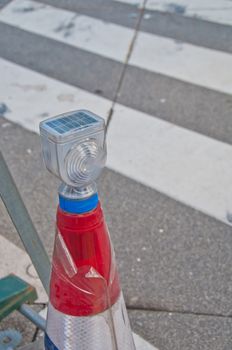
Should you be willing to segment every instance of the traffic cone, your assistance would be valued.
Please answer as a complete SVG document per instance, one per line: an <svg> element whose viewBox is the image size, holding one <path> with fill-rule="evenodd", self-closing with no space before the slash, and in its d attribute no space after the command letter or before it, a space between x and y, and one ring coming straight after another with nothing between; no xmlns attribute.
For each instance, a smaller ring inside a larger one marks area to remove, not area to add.
<svg viewBox="0 0 232 350"><path fill-rule="evenodd" d="M60 198L60 205L57 211L57 226L53 258L50 288L50 300L48 309L47 324L45 340L45 350L52 350L130 350L135 349L126 309L119 282L118 274L115 262L114 253L100 203L96 194L88 199L76 201ZM83 207L88 208L88 211L82 212Z"/></svg>
<svg viewBox="0 0 232 350"><path fill-rule="evenodd" d="M114 252L94 182L99 175L105 163L106 156L104 132L104 120L86 111L77 111L64 116L58 116L40 124L44 160L48 169L64 181L59 190L59 205L57 211L57 219L50 285L50 292L45 339L45 350L135 350L132 334L117 271ZM84 129L76 127L77 123L84 125ZM73 131L77 131L77 138ZM82 140L82 129L84 135ZM71 133L69 124L72 128Z"/></svg>

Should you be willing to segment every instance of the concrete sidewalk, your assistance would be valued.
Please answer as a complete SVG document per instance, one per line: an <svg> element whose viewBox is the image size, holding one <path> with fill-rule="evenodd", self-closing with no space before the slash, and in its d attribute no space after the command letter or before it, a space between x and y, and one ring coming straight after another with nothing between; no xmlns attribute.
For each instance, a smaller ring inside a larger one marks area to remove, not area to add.
<svg viewBox="0 0 232 350"><path fill-rule="evenodd" d="M37 341L24 347L22 347L18 350L44 350L43 341L44 340L41 340Z"/></svg>

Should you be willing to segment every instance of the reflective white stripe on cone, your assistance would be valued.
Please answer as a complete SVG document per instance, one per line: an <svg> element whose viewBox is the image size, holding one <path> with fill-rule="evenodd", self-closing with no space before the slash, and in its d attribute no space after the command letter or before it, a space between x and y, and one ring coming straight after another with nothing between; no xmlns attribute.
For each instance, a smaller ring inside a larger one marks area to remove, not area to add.
<svg viewBox="0 0 232 350"><path fill-rule="evenodd" d="M47 328L46 326L45 346L46 350L54 349L55 350L133 350L135 348L127 312L122 294L121 294L117 302L109 309L103 312L93 316L85 316L81 317L66 315L60 312L53 307L51 302L48 307Z"/></svg>
<svg viewBox="0 0 232 350"><path fill-rule="evenodd" d="M160 350L158 349L149 343L147 341L137 334L133 332L132 334L133 334L134 341L136 350ZM39 312L42 317L47 318L47 308L46 308ZM56 310L55 312L57 312Z"/></svg>

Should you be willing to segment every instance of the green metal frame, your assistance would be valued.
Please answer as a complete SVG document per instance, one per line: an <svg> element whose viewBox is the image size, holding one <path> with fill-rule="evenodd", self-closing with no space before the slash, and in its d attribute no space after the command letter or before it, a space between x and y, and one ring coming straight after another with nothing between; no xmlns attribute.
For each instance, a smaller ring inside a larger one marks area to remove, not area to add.
<svg viewBox="0 0 232 350"><path fill-rule="evenodd" d="M22 304L26 302L31 303L35 301L37 297L36 289L15 275L12 274L0 279L0 321L11 313L15 310L20 308Z"/></svg>

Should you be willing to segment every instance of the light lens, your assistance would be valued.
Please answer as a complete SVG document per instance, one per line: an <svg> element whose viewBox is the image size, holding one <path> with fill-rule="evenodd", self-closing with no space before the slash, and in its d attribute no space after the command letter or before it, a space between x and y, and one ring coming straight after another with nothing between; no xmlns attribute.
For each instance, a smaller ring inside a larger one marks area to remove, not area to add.
<svg viewBox="0 0 232 350"><path fill-rule="evenodd" d="M65 163L68 177L73 184L74 182L76 186L85 186L89 184L96 179L104 166L106 158L106 154L105 150L100 148L100 145L96 141L96 139L87 139L78 144L73 146L66 156Z"/></svg>

